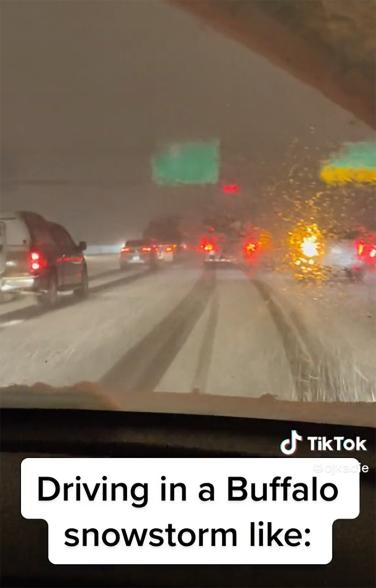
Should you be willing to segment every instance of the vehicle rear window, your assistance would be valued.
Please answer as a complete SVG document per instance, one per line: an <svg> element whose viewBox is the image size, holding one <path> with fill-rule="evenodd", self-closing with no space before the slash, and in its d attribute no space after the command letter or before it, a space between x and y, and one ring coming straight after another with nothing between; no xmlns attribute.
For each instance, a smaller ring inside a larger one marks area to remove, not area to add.
<svg viewBox="0 0 376 588"><path fill-rule="evenodd" d="M34 245L38 247L51 246L55 245L48 223L42 220L35 220L30 228L31 233L33 239Z"/></svg>
<svg viewBox="0 0 376 588"><path fill-rule="evenodd" d="M66 250L72 250L75 246L74 241L68 233L62 226L55 224L50 224L50 230L53 238L60 248Z"/></svg>
<svg viewBox="0 0 376 588"><path fill-rule="evenodd" d="M149 244L147 241L143 240L132 240L126 242L126 245L132 247L136 247L143 246Z"/></svg>
<svg viewBox="0 0 376 588"><path fill-rule="evenodd" d="M4 223L5 229L5 241L8 246L20 246L28 244L30 240L29 232L28 232L27 228L23 222L16 218L2 218L1 222Z"/></svg>

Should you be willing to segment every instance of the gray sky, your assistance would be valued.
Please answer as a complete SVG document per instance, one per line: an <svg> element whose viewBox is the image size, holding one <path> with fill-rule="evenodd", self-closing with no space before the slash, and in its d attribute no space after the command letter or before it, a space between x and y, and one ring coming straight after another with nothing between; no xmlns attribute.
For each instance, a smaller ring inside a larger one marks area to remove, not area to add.
<svg viewBox="0 0 376 588"><path fill-rule="evenodd" d="M359 140L373 135L362 122L351 123L353 117L308 87L245 48L204 26L189 15L158 0L86 0L22 1L2 0L1 5L2 39L1 44L2 207L37 210L66 224L79 237L100 241L120 238L123 232L137 232L149 218L164 211L188 212L201 206L209 192L203 188L157 189L152 185L149 160L159 143L218 137L221 142L225 176L233 177L248 189L261 194L270 174L285 162L287 149L294 138L313 153L313 165L344 141Z"/></svg>

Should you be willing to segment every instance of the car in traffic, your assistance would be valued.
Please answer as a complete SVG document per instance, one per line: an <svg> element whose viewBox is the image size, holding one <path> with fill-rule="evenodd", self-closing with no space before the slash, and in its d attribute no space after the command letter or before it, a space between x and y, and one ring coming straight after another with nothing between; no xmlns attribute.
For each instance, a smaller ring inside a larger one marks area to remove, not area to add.
<svg viewBox="0 0 376 588"><path fill-rule="evenodd" d="M315 224L306 225L301 223L289 234L290 252L290 261L294 270L295 277L300 280L307 279L329 280L334 279L349 279L353 281L361 281L366 273L373 265L373 258L376 254L376 248L369 239L363 238L357 230L341 231L332 231L326 232L322 230Z"/></svg>
<svg viewBox="0 0 376 588"><path fill-rule="evenodd" d="M77 298L85 298L88 294L88 275L86 262L83 252L86 248L86 242L76 243L64 227L54 222L50 222L40 215L33 212L21 211L22 212L0 213L1 243L0 292L5 293L36 293L38 303L46 307L52 307L57 304L59 292L72 291Z"/></svg>
<svg viewBox="0 0 376 588"><path fill-rule="evenodd" d="M241 246L239 240L235 238L235 239L222 234L211 234L210 236L202 237L199 248L203 254L203 258L204 266L210 267L221 266L230 266L238 262L241 258Z"/></svg>
<svg viewBox="0 0 376 588"><path fill-rule="evenodd" d="M137 240L127 240L120 252L120 269L124 270L133 265L145 265L156 269L158 262L158 246L153 240L147 239L141 239Z"/></svg>
<svg viewBox="0 0 376 588"><path fill-rule="evenodd" d="M376 232L367 232L359 237L356 242L356 247L358 258L363 262L365 271L376 271Z"/></svg>
<svg viewBox="0 0 376 588"><path fill-rule="evenodd" d="M353 281L361 281L368 272L373 272L376 268L376 238L374 233L363 229L348 231L328 240L325 247L325 253L322 260L322 265L324 269L329 277L338 277L345 276Z"/></svg>
<svg viewBox="0 0 376 588"><path fill-rule="evenodd" d="M188 248L189 250L187 242L164 241L158 241L158 259L162 262L170 263L175 262L180 262L188 259L189 253Z"/></svg>
<svg viewBox="0 0 376 588"><path fill-rule="evenodd" d="M177 244L168 242L162 243L158 243L158 260L162 262L169 263L176 261L177 255Z"/></svg>
<svg viewBox="0 0 376 588"><path fill-rule="evenodd" d="M356 232L349 232L334 238L328 239L325 245L325 252L322 259L322 266L327 276L335 278L347 277L352 280L360 280L364 274L365 268L365 260L358 254L357 242L358 236Z"/></svg>

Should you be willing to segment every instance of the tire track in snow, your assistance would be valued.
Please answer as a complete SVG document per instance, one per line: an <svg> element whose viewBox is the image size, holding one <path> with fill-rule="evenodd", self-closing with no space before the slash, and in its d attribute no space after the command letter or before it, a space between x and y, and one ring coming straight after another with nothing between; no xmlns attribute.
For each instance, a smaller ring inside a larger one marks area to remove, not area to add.
<svg viewBox="0 0 376 588"><path fill-rule="evenodd" d="M193 287L178 305L136 345L128 351L102 379L101 383L106 390L126 394L136 390L138 394L145 394L153 391L177 355L179 350L184 344L203 313L213 294L215 287L215 272L204 272Z"/></svg>
<svg viewBox="0 0 376 588"><path fill-rule="evenodd" d="M298 400L303 401L313 399L311 394L317 378L317 374L315 370L315 363L311 351L287 319L281 308L275 299L275 294L272 290L266 283L257 279L252 281L252 283L259 293L266 304L275 325L281 337L284 349L291 371Z"/></svg>
<svg viewBox="0 0 376 588"><path fill-rule="evenodd" d="M219 303L217 290L215 290L211 300L211 305L206 327L200 348L199 359L193 382L193 392L202 394L206 392L209 371L212 355L218 321L219 309Z"/></svg>

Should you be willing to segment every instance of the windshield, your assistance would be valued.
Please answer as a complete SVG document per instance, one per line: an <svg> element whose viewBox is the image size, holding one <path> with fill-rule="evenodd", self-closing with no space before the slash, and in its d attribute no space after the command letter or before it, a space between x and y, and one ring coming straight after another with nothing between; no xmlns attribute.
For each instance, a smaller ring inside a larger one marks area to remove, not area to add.
<svg viewBox="0 0 376 588"><path fill-rule="evenodd" d="M0 385L10 405L21 406L35 396L37 405L59 406L62 398L85 409L98 402L115 410L152 410L255 415L266 401L263 417L289 418L298 404L308 419L313 404L339 405L376 402L376 220L375 45L366 1L352 13L346 3L238 2L231 15L225 3L212 3L205 13L197 3L159 0L68 1L6 1L1 2L2 23L1 78L1 211L36 213L45 219L38 240L29 242L24 225L1 216L0 287ZM309 6L321 4L321 10L311 15ZM26 248L11 248L21 240Z"/></svg>

